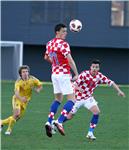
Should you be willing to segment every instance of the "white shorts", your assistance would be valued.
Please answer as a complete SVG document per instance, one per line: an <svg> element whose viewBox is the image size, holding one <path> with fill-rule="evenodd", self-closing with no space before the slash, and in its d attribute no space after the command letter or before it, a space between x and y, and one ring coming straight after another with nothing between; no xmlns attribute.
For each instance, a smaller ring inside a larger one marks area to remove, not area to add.
<svg viewBox="0 0 129 150"><path fill-rule="evenodd" d="M92 97L87 98L89 99L84 100L84 99L79 101L79 100L76 101L71 111L72 114L75 114L78 110L79 108L83 106L84 107L88 109L90 109L92 107L97 105L97 101Z"/></svg>
<svg viewBox="0 0 129 150"><path fill-rule="evenodd" d="M61 74L55 75L57 74L52 74L51 78L52 80L54 92L54 94L61 93L64 95L71 94L73 93L73 89L71 81L71 76L68 74Z"/></svg>

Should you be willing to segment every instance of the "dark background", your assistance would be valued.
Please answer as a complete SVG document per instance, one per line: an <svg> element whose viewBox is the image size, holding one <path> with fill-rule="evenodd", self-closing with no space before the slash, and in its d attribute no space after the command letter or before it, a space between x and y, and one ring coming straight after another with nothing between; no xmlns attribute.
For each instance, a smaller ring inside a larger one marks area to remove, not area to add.
<svg viewBox="0 0 129 150"><path fill-rule="evenodd" d="M91 60L95 58L99 59L102 63L101 68L101 72L106 75L110 78L118 83L122 83L127 84L129 83L129 27L111 27L111 1L92 1L90 2L86 1L76 2L78 1L66 2L68 1L62 2L59 1L55 2L45 2L41 1L37 2L27 2L23 1L19 2L13 1L12 2L6 1L1 1L1 39L4 41L23 41L24 45L23 59L23 63L29 65L31 68L31 73L39 78L44 81L50 81L50 75L51 68L49 64L43 60L43 56L45 51L45 45L50 39L54 37L54 26L58 23L62 22L69 26L70 20L76 18L82 21L83 27L81 32L75 33L68 31L68 35L67 40L71 47L72 55L74 58L78 68L79 72L85 69L89 69L90 64Z"/></svg>

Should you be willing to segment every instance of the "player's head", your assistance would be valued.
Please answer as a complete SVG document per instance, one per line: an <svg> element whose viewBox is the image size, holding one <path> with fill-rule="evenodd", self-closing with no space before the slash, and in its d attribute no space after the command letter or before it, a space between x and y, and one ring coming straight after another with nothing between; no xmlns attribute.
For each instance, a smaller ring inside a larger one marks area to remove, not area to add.
<svg viewBox="0 0 129 150"><path fill-rule="evenodd" d="M97 74L100 69L100 61L96 59L97 60L94 60L91 62L90 71L93 76Z"/></svg>
<svg viewBox="0 0 129 150"><path fill-rule="evenodd" d="M58 24L55 26L55 30L56 38L58 38L65 39L67 34L67 29L66 25L62 24Z"/></svg>
<svg viewBox="0 0 129 150"><path fill-rule="evenodd" d="M30 69L29 66L25 65L21 66L20 66L18 71L21 78L24 79L28 79L29 73L30 73Z"/></svg>

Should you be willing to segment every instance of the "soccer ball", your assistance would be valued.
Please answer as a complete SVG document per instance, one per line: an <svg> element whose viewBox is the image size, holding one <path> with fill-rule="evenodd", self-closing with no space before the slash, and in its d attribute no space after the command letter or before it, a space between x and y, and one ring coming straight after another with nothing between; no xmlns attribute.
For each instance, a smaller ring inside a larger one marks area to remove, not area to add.
<svg viewBox="0 0 129 150"><path fill-rule="evenodd" d="M56 134L57 130L57 128L54 124L55 120L53 120L51 125L52 131L51 129L52 134Z"/></svg>
<svg viewBox="0 0 129 150"><path fill-rule="evenodd" d="M73 19L72 21L71 19L69 26L70 30L74 32L78 32L82 29L82 25L81 21L77 20L78 19Z"/></svg>

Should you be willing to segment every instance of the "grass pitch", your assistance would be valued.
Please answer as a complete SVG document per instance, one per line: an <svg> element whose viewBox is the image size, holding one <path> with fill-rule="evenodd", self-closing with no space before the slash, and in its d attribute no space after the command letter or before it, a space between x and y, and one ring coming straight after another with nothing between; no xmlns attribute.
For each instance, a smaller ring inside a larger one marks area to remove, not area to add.
<svg viewBox="0 0 129 150"><path fill-rule="evenodd" d="M129 124L128 109L129 91L129 87L120 87L126 93L126 98L118 97L116 93L113 88L105 87L99 87L95 92L94 96L97 101L101 111L99 123L95 130L95 136L98 138L93 142L86 139L87 129L88 131L90 119L92 115L89 111L84 108L81 108L76 115L72 120L65 123L64 125L66 136L62 136L58 133L52 136L52 138L48 138L45 133L44 125L47 120L48 111L50 106L53 99L53 92L52 85L46 85L46 83L43 87L43 91L39 94L34 92L24 117L17 122L14 127L12 135L8 136L4 135L6 127L2 130L1 137L1 149L4 150L64 150L122 150L129 150ZM6 118L12 114L12 106L11 101L13 94L14 82L2 82L1 87L1 107L2 119ZM59 115L62 107L66 100L64 97L64 101L60 107L56 116L55 117L56 119Z"/></svg>

